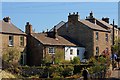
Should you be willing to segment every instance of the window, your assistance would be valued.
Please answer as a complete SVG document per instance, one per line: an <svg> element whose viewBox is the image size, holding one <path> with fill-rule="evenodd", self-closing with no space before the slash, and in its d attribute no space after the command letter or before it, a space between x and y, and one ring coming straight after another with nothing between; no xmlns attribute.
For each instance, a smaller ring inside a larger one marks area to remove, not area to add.
<svg viewBox="0 0 120 80"><path fill-rule="evenodd" d="M99 55L99 47L96 47L96 55Z"/></svg>
<svg viewBox="0 0 120 80"><path fill-rule="evenodd" d="M23 65L27 64L26 63L26 53L22 52L21 53L21 59L20 63Z"/></svg>
<svg viewBox="0 0 120 80"><path fill-rule="evenodd" d="M100 39L99 38L99 35L97 31L96 33L96 40Z"/></svg>
<svg viewBox="0 0 120 80"><path fill-rule="evenodd" d="M73 49L70 49L70 55L73 55Z"/></svg>
<svg viewBox="0 0 120 80"><path fill-rule="evenodd" d="M13 46L13 36L9 36L9 46Z"/></svg>
<svg viewBox="0 0 120 80"><path fill-rule="evenodd" d="M49 54L55 54L55 50L54 47L49 47L48 50L49 48L48 52L49 50Z"/></svg>
<svg viewBox="0 0 120 80"><path fill-rule="evenodd" d="M108 35L107 33L105 38L108 43Z"/></svg>
<svg viewBox="0 0 120 80"><path fill-rule="evenodd" d="M79 50L77 50L77 55L79 55Z"/></svg>
<svg viewBox="0 0 120 80"><path fill-rule="evenodd" d="M20 36L20 46L24 46L24 36Z"/></svg>

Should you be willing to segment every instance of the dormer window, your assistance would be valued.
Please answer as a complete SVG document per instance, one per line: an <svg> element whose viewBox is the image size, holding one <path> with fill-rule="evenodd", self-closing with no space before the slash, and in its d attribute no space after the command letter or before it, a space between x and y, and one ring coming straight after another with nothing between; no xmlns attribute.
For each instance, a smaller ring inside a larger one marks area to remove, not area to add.
<svg viewBox="0 0 120 80"><path fill-rule="evenodd" d="M13 46L14 45L13 42L14 38L13 35L10 35L9 38L9 46Z"/></svg>

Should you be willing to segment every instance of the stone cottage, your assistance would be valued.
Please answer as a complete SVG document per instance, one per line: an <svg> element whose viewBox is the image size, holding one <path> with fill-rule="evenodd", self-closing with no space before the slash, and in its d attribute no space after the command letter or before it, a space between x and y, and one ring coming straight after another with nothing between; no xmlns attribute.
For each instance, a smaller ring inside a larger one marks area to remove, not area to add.
<svg viewBox="0 0 120 80"><path fill-rule="evenodd" d="M99 56L104 54L106 55L110 55L111 51L111 43L110 38L111 40L111 34L110 30L106 29L102 27L96 23L97 21L93 16L93 15L91 12L89 18L87 18L84 20L80 19L80 17L77 11L77 13L74 12L73 14L69 13L68 19L69 20L62 25L62 26L57 29L58 31L58 35L63 36L67 36L79 43L81 43L86 49L86 53L84 54L87 59L88 59L93 56Z"/></svg>
<svg viewBox="0 0 120 80"><path fill-rule="evenodd" d="M27 60L28 65L35 65L37 66L41 64L43 60L46 60L50 62L51 63L57 62L55 61L61 62L65 60L71 60L75 57L79 57L81 60L84 56L85 48L79 44L78 44L70 39L69 39L66 37L62 37L57 34L57 31L55 27L54 27L53 31L46 32L40 33L36 33L32 31L32 26L28 21L26 25L27 42Z"/></svg>
<svg viewBox="0 0 120 80"><path fill-rule="evenodd" d="M26 46L26 34L21 30L14 25L11 21L10 17L4 17L3 20L0 20L0 55L1 57L5 50L6 51L7 49L14 48L15 48L19 50L21 54L21 60L18 61L23 65L27 64L26 63L26 48L25 50Z"/></svg>

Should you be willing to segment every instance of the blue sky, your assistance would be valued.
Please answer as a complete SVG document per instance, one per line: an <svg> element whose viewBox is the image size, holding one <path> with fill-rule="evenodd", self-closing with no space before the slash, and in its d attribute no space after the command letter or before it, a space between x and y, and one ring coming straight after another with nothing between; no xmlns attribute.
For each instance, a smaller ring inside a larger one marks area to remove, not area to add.
<svg viewBox="0 0 120 80"><path fill-rule="evenodd" d="M27 21L28 23L28 21L33 25L33 29L35 29L35 31L40 32L44 30L50 29L55 25L61 21L67 21L68 13L77 12L79 12L80 18L81 19L85 19L86 15L87 17L92 10L93 12L95 17L99 19L101 19L103 17L109 17L110 19L111 24L112 22L112 20L115 19L115 23L118 24L118 2L2 2L2 17L0 17L0 19L1 19L6 16L10 16L11 18L12 23L13 23L18 27L24 31L24 27Z"/></svg>
<svg viewBox="0 0 120 80"><path fill-rule="evenodd" d="M118 24L120 27L120 2L119 0L118 7Z"/></svg>
<svg viewBox="0 0 120 80"><path fill-rule="evenodd" d="M0 0L3 2L118 2L120 0Z"/></svg>

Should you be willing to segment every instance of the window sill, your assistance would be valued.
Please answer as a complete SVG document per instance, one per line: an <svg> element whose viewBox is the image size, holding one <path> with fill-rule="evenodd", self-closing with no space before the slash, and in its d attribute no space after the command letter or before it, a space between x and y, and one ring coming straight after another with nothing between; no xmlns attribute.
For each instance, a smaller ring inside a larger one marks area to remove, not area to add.
<svg viewBox="0 0 120 80"><path fill-rule="evenodd" d="M47 53L51 55L54 54L56 53L54 53Z"/></svg>
<svg viewBox="0 0 120 80"><path fill-rule="evenodd" d="M14 47L14 45L8 45L8 47Z"/></svg>

